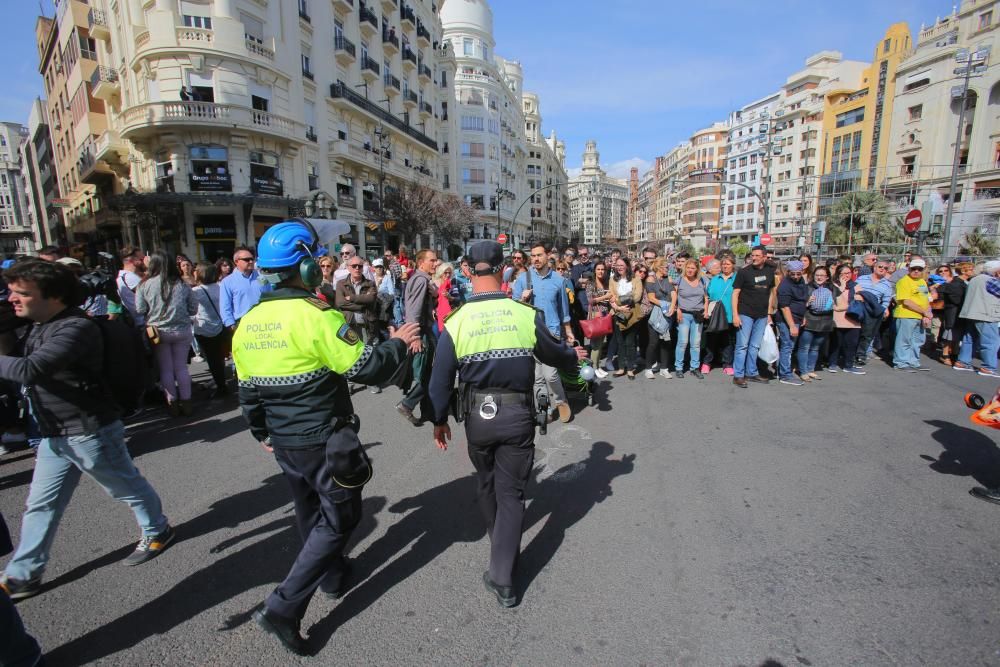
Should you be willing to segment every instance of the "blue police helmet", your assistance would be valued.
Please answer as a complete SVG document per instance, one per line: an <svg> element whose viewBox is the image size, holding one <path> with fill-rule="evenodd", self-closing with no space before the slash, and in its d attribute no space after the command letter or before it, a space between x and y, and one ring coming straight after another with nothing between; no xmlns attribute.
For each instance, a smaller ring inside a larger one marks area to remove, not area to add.
<svg viewBox="0 0 1000 667"><path fill-rule="evenodd" d="M292 268L308 257L321 255L326 253L318 246L318 240L313 232L307 225L297 221L285 221L277 224L269 228L261 238L258 244L257 265L261 270L272 271Z"/></svg>

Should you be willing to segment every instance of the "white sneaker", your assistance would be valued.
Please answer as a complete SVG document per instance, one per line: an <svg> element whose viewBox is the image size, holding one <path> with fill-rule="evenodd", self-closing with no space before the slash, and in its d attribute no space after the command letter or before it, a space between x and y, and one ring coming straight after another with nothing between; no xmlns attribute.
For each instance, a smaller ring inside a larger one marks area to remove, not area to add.
<svg viewBox="0 0 1000 667"><path fill-rule="evenodd" d="M644 377L647 379L654 379L655 375L654 371L651 369L647 369L644 373Z"/></svg>
<svg viewBox="0 0 1000 667"><path fill-rule="evenodd" d="M604 379L608 376L608 372L600 368L596 368L594 369L595 373L595 376L600 379Z"/></svg>
<svg viewBox="0 0 1000 667"><path fill-rule="evenodd" d="M665 379L672 379L673 377L671 373L668 369L660 369L659 374Z"/></svg>
<svg viewBox="0 0 1000 667"><path fill-rule="evenodd" d="M204 358L200 355L196 355L191 358L192 362L199 363L204 362Z"/></svg>

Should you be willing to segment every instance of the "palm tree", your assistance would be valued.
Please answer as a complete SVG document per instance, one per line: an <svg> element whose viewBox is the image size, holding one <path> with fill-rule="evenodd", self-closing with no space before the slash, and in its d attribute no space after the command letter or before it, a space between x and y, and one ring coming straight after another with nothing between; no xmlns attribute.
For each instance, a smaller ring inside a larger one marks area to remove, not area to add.
<svg viewBox="0 0 1000 667"><path fill-rule="evenodd" d="M998 246L996 240L984 234L980 227L976 227L965 234L960 245L960 254L975 256L996 256L998 253Z"/></svg>
<svg viewBox="0 0 1000 667"><path fill-rule="evenodd" d="M843 252L877 244L886 251L893 252L883 244L902 244L904 237L903 231L896 215L890 211L888 202L878 191L859 191L846 194L835 203L829 216L825 242L833 252Z"/></svg>

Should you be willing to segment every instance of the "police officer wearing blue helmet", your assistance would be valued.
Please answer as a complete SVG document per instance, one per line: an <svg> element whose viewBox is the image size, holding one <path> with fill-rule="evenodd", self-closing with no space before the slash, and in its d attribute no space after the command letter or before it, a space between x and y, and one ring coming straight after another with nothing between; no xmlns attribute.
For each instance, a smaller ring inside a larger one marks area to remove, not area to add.
<svg viewBox="0 0 1000 667"><path fill-rule="evenodd" d="M263 293L260 302L241 319L233 339L233 356L238 375L240 404L253 436L274 456L291 487L298 526L304 544L285 580L266 599L262 609L253 614L257 623L292 652L302 655L308 651L299 626L316 588L335 598L344 590L347 564L342 553L361 518L361 489L372 476L372 466L358 439L359 421L354 413L348 383L381 385L397 374L407 361L407 347L420 335L417 325L406 325L393 332L389 341L376 347L363 344L338 311L312 294L323 278L316 258L325 253L314 228L307 220L297 219L277 224L266 231L258 244L258 269L275 290Z"/></svg>

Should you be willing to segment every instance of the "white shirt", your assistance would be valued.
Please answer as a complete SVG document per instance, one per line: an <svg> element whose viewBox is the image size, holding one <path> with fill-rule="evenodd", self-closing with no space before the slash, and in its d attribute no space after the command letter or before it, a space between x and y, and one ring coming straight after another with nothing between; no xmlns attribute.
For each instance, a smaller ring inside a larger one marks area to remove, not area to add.
<svg viewBox="0 0 1000 667"><path fill-rule="evenodd" d="M123 269L119 271L116 281L119 296L123 306L128 310L137 325L144 325L144 318L138 315L135 302L136 300L135 292L141 282L141 278L136 273Z"/></svg>

